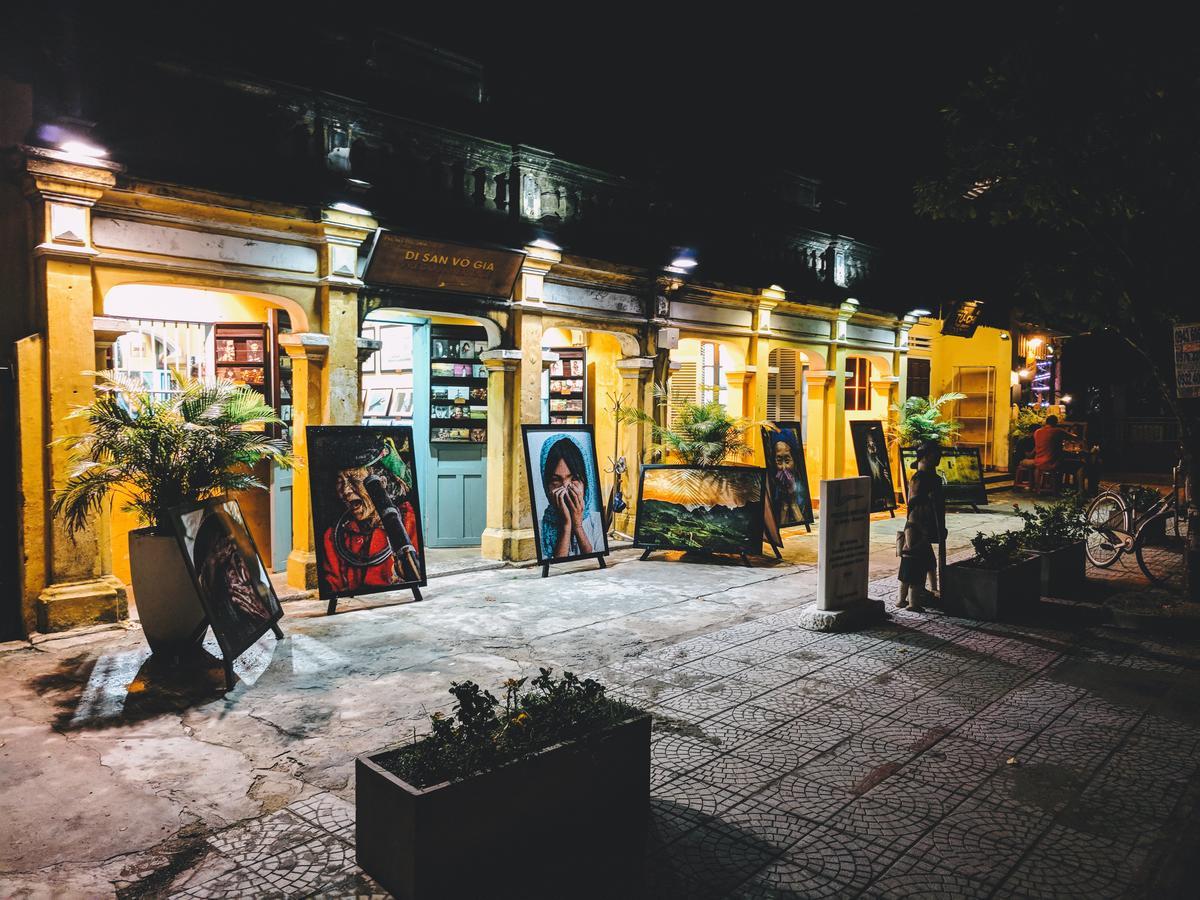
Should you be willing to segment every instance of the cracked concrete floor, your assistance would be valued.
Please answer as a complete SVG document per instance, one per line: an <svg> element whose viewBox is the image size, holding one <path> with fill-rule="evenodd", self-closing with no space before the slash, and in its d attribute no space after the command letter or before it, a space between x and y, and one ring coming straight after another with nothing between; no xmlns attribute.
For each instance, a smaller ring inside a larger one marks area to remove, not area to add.
<svg viewBox="0 0 1200 900"><path fill-rule="evenodd" d="M339 614L327 618L317 600L287 603L282 643L267 636L238 660L235 690L223 694L220 665L213 655L176 669L152 659L137 629L67 638L0 655L0 814L6 839L0 843L0 896L140 896L173 893L214 874L204 838L237 823L279 811L282 816L319 796L353 800L353 756L405 739L424 726L429 710L445 705L449 681L470 678L489 686L544 665L587 672L716 630L811 602L815 591L817 535L801 532L789 536L783 562L758 558L751 569L732 561L684 560L667 553L639 562L636 551L618 551L604 571L589 563L556 567L544 581L536 569L512 568L434 579L421 605L382 597L344 603ZM872 579L895 576L894 535L902 520L877 517L872 527ZM994 511L952 516L951 546L963 546L976 531L1010 527L1011 519Z"/></svg>

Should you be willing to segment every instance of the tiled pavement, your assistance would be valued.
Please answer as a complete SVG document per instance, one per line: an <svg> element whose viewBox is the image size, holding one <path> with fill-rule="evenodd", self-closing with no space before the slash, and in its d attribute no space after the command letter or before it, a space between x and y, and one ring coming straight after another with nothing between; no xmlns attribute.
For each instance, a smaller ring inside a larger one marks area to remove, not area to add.
<svg viewBox="0 0 1200 900"><path fill-rule="evenodd" d="M817 634L798 629L795 609L698 637L592 673L655 714L646 897L898 897L1127 897L1144 891L1181 821L1191 816L1200 752L1199 654L1149 641L1043 628L991 624L891 610L893 621L852 635ZM268 816L209 836L184 897L386 896L353 865L353 807L324 792ZM872 590L887 595L894 585L882 581Z"/></svg>
<svg viewBox="0 0 1200 900"><path fill-rule="evenodd" d="M655 897L1126 897L1140 891L1169 847L1176 819L1193 811L1181 798L1195 787L1200 754L1197 656L1152 644L1038 628L999 625L893 611L894 622L852 635L819 635L796 628L797 612L785 612L682 644L600 674L624 682L619 692L665 718L656 723L647 895Z"/></svg>

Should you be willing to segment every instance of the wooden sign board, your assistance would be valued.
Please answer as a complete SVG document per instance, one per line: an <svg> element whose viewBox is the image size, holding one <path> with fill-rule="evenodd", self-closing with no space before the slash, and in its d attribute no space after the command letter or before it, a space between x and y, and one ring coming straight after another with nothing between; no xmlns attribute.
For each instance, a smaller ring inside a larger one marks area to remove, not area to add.
<svg viewBox="0 0 1200 900"><path fill-rule="evenodd" d="M943 322L941 332L944 335L968 338L973 336L978 326L982 315L983 301L977 300L963 300L952 304Z"/></svg>
<svg viewBox="0 0 1200 900"><path fill-rule="evenodd" d="M526 254L516 251L484 248L428 240L385 232L381 234L371 254L364 276L365 283L438 290L479 295L502 299L509 299Z"/></svg>

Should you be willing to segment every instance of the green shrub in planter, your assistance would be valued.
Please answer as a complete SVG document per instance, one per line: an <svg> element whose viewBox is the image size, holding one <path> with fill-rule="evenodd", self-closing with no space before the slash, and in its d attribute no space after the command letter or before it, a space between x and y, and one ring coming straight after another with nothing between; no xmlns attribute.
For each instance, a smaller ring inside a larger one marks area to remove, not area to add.
<svg viewBox="0 0 1200 900"><path fill-rule="evenodd" d="M1085 518L1086 502L1081 495L1076 494L1051 503L1039 504L1026 511L1015 505L1014 510L1024 523L1024 528L1018 534L1018 542L1022 548L1038 554L1041 560L1041 592L1044 596L1066 597L1075 593L1086 581L1086 563L1085 540L1089 527Z"/></svg>
<svg viewBox="0 0 1200 900"><path fill-rule="evenodd" d="M971 540L976 556L946 566L943 579L943 599L952 606L958 606L967 617L993 621L1011 617L1035 605L1040 594L1041 561L1038 555L1022 548L1019 531L1008 531L992 535L978 534Z"/></svg>
<svg viewBox="0 0 1200 900"><path fill-rule="evenodd" d="M399 898L457 896L573 896L583 887L600 889L596 896L638 895L649 805L650 763L650 717L636 708L607 697L601 684L566 673L559 680L544 668L525 691L526 678L506 681L502 701L472 682L454 683L449 692L456 698L453 715L433 714L430 735L404 745L356 758L356 851L360 867ZM514 871L505 864L500 872L484 862L528 840ZM516 880L497 886L497 876Z"/></svg>

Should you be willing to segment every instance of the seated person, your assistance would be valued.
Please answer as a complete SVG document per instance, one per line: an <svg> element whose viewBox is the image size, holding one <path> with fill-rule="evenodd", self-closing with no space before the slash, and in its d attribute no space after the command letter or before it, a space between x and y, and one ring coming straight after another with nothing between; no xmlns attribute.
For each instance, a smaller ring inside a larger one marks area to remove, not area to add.
<svg viewBox="0 0 1200 900"><path fill-rule="evenodd" d="M1033 433L1034 445L1033 464L1037 470L1057 471L1064 458L1064 442L1071 435L1067 430L1058 427L1058 418L1054 415L1048 415L1044 424Z"/></svg>

